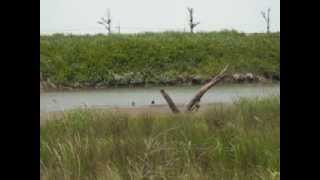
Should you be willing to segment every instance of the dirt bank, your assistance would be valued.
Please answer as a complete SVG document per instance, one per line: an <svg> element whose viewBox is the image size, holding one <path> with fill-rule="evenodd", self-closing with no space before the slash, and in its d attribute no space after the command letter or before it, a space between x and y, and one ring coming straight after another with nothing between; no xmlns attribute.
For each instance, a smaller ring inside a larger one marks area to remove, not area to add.
<svg viewBox="0 0 320 180"><path fill-rule="evenodd" d="M139 83L130 82L127 84L106 85L90 84L82 84L76 83L73 85L57 85L53 83L49 80L50 81L40 81L40 92L58 91L81 90L104 89L119 87L128 87L130 88L150 86L157 86L161 85L166 86L175 86L182 85L180 86L189 85L201 85L211 80L209 79L203 79L200 77L190 77L185 79L177 79L175 80L156 83L143 83L145 82ZM255 75L251 73L236 73L231 75L226 76L220 83L225 84L232 84L255 83L271 83L280 81L280 77L270 77L258 75Z"/></svg>

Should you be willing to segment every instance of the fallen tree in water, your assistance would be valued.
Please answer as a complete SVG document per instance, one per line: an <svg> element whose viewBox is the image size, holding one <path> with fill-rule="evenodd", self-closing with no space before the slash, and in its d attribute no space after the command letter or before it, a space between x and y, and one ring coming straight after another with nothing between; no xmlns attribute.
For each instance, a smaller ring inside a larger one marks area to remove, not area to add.
<svg viewBox="0 0 320 180"><path fill-rule="evenodd" d="M207 91L218 83L226 76L226 72L228 68L228 64L219 74L214 77L207 83L201 87L195 95L186 106L186 112L197 111L200 107L200 105L199 104L202 97ZM173 113L179 113L180 111L177 107L174 102L168 94L169 93L166 93L164 89L159 90L166 101L168 103L169 107Z"/></svg>
<svg viewBox="0 0 320 180"><path fill-rule="evenodd" d="M170 108L173 113L179 113L180 111L175 104L168 94L164 91L166 90L161 89L160 91L162 95L168 104Z"/></svg>

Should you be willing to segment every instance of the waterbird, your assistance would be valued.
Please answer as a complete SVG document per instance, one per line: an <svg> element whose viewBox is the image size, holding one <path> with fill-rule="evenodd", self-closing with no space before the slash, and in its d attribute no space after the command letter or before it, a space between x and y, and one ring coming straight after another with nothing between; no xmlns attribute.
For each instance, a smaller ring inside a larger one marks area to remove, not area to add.
<svg viewBox="0 0 320 180"><path fill-rule="evenodd" d="M132 106L135 106L135 102L133 100L131 103Z"/></svg>
<svg viewBox="0 0 320 180"><path fill-rule="evenodd" d="M151 104L155 104L155 101L153 100L152 99Z"/></svg>

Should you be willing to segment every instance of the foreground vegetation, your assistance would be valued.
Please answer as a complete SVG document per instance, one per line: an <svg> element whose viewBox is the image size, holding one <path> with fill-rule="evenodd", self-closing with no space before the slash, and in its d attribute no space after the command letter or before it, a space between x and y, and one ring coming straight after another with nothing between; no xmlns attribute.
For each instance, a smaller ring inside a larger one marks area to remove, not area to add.
<svg viewBox="0 0 320 180"><path fill-rule="evenodd" d="M204 112L192 114L185 114L173 115L168 114L158 115L147 113L136 116L125 114L85 109L66 112L58 121L51 121L41 128L41 160L40 165L41 179L91 179L214 179L241 179L246 180L255 179L279 179L280 165L280 121L279 117L280 111L280 101L278 96L268 98L251 100L243 99L231 105L214 105Z"/></svg>
<svg viewBox="0 0 320 180"><path fill-rule="evenodd" d="M204 81L222 69L226 64L230 64L230 73L251 73L263 76L267 78L272 78L279 79L280 49L280 33L262 34L254 34L248 35L234 31L224 31L220 32L194 33L196 34L172 32L135 34L127 35L115 34L110 36L100 35L83 35L81 36L57 34L52 36L40 36L40 72L43 81L47 81L56 86L85 87L91 87L145 84L176 84L188 82L194 79Z"/></svg>

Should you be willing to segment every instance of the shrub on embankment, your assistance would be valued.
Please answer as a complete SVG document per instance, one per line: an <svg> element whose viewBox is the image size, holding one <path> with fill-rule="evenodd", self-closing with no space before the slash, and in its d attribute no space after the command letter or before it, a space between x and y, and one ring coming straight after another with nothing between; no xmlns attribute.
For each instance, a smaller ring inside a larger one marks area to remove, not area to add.
<svg viewBox="0 0 320 180"><path fill-rule="evenodd" d="M280 167L280 101L278 97L264 99L248 100L241 100L232 105L220 105L214 106L202 113L190 114L166 115L161 116L147 113L139 116L132 116L124 114L89 110L76 110L69 112L59 119L54 119L41 127L40 146L40 165L41 179L67 179L71 180L88 179L92 180L97 179L234 179L254 180L259 179L279 179Z"/></svg>
<svg viewBox="0 0 320 180"><path fill-rule="evenodd" d="M108 36L102 35L66 35L58 34L50 36L40 36L40 69L42 80L60 86L80 87L107 86L138 84L177 84L191 81L193 79L200 81L204 81L216 73L226 64L230 64L229 73L251 73L264 76L268 78L274 77L279 78L280 50L280 33L262 34L252 34L248 35L234 31L223 31L221 32L195 33L196 34L174 32L156 33L130 34L116 34Z"/></svg>

